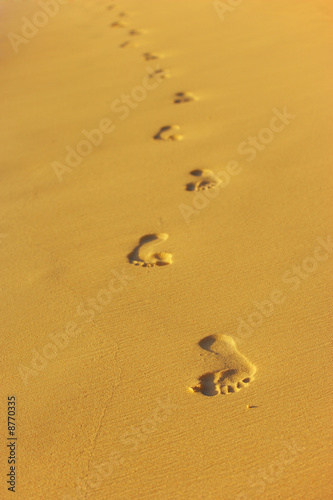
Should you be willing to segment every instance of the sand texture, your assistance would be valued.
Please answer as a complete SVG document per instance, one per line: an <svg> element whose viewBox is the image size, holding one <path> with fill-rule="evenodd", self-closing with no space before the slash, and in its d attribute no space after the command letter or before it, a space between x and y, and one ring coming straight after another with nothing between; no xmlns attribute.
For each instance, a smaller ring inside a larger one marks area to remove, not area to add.
<svg viewBox="0 0 333 500"><path fill-rule="evenodd" d="M1 423L0 498L6 500L144 499L225 500L328 500L333 498L331 475L332 451L332 331L330 295L333 257L332 198L332 3L328 0L114 0L0 0L1 161L0 165L1 347L0 417ZM15 397L15 434L10 435L7 423L8 397ZM8 489L10 447L15 455L15 494Z"/></svg>

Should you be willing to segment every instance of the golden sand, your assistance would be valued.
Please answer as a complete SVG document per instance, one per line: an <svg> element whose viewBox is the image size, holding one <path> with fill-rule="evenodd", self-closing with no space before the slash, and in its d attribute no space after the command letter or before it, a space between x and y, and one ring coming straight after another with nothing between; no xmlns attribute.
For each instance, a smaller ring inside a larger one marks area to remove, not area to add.
<svg viewBox="0 0 333 500"><path fill-rule="evenodd" d="M332 228L329 222L331 167L332 5L328 0L235 1L177 0L38 0L1 0L1 113L2 149L0 197L0 225L2 333L1 408L3 457L0 464L1 499L227 499L332 499L330 472L332 435L329 421L332 399L329 356L332 340L328 292L333 259ZM14 435L6 426L8 396L15 405ZM8 464L11 450L15 465Z"/></svg>

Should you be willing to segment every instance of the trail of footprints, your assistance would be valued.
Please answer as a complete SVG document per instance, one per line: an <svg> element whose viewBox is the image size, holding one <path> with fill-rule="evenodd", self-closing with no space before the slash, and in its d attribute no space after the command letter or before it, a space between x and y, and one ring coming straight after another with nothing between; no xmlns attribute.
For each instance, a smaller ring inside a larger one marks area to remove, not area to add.
<svg viewBox="0 0 333 500"><path fill-rule="evenodd" d="M195 393L199 392L206 396L225 395L237 392L248 385L253 379L257 368L242 354L238 350L234 340L228 335L211 335L201 340L198 345L200 350L204 352L202 360L204 365L203 373L198 376L196 385L189 387L189 391ZM173 257L171 253L164 251L156 251L156 247L164 247L169 235L165 233L147 234L139 239L138 244L128 256L129 262L137 266L146 267L154 267L172 265ZM186 191L199 191L217 188L222 181L210 169L197 169L189 172L196 179L186 185ZM163 125L153 137L154 141L181 141L184 137L178 125ZM131 39L120 43L119 48L137 48L138 44L132 39L146 34L146 30L132 28L127 32ZM189 91L182 91L174 94L173 99L173 104L184 104L196 101L197 97ZM156 77L163 79L171 77L169 71L158 67L149 73L150 78ZM119 12L118 15L121 19L110 24L111 28L128 28L128 22L121 20L129 15L125 12ZM156 52L145 52L141 55L145 61L150 61L162 59L163 55ZM117 5L108 5L108 10L113 10Z"/></svg>

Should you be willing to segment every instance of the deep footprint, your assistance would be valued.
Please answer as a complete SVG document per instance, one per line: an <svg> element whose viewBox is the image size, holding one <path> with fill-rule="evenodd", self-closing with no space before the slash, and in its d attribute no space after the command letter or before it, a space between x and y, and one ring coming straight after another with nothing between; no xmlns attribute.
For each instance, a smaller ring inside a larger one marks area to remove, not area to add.
<svg viewBox="0 0 333 500"><path fill-rule="evenodd" d="M199 181L188 183L185 188L189 191L193 191L206 190L217 187L222 181L216 176L212 170L206 169L197 169L189 173L194 176L199 177Z"/></svg>
<svg viewBox="0 0 333 500"><path fill-rule="evenodd" d="M198 99L191 93L189 92L179 92L175 94L174 99L174 103L178 103L176 104L190 102Z"/></svg>
<svg viewBox="0 0 333 500"><path fill-rule="evenodd" d="M144 236L140 239L139 244L128 256L129 262L133 264L138 265L145 267L162 266L172 264L172 253L162 252L158 253L154 252L155 246L160 244L164 242L168 239L169 235L165 233L158 233Z"/></svg>
<svg viewBox="0 0 333 500"><path fill-rule="evenodd" d="M237 392L242 388L246 386L252 381L257 368L243 355L239 352L235 343L232 337L225 335L213 335L203 339L199 342L199 346L206 351L203 361L207 370L198 378L199 384L190 388L190 392L200 392L206 396L214 396L220 394L228 394Z"/></svg>
<svg viewBox="0 0 333 500"><path fill-rule="evenodd" d="M179 134L174 133L180 129L181 128L177 125L169 125L167 126L161 127L161 128L158 132L153 138L156 140L171 141L179 141L183 139L183 136Z"/></svg>

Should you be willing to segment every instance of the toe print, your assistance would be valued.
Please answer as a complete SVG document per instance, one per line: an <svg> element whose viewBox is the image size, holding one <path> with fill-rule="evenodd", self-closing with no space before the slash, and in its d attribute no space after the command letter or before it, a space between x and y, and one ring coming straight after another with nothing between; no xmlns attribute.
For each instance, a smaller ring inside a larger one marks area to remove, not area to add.
<svg viewBox="0 0 333 500"><path fill-rule="evenodd" d="M168 265L172 263L172 254L165 252L155 253L155 246L160 244L164 242L168 239L169 235L165 233L159 233L157 234L153 234L147 235L141 238L138 245L128 257L130 262L130 263L141 266L146 267L161 266Z"/></svg>
<svg viewBox="0 0 333 500"><path fill-rule="evenodd" d="M175 94L174 99L174 103L178 103L177 104L181 103L185 103L193 101L198 99L191 93L189 92L179 92Z"/></svg>
<svg viewBox="0 0 333 500"><path fill-rule="evenodd" d="M198 181L189 183L187 184L186 189L189 191L194 191L205 190L217 187L222 181L214 173L214 172L208 169L198 169L191 171L191 175L198 177Z"/></svg>
<svg viewBox="0 0 333 500"><path fill-rule="evenodd" d="M179 130L181 128L177 125L170 125L162 127L161 128L158 132L153 138L156 140L171 141L179 141L183 139L183 136L179 134L175 133L175 132Z"/></svg>
<svg viewBox="0 0 333 500"><path fill-rule="evenodd" d="M214 396L218 394L223 394L225 395L237 392L251 382L256 371L256 367L242 354L238 350L233 338L225 335L218 335L207 337L199 342L199 346L206 351L204 361L207 371L198 378L199 384L190 388L192 392L200 392L204 395L209 396Z"/></svg>

